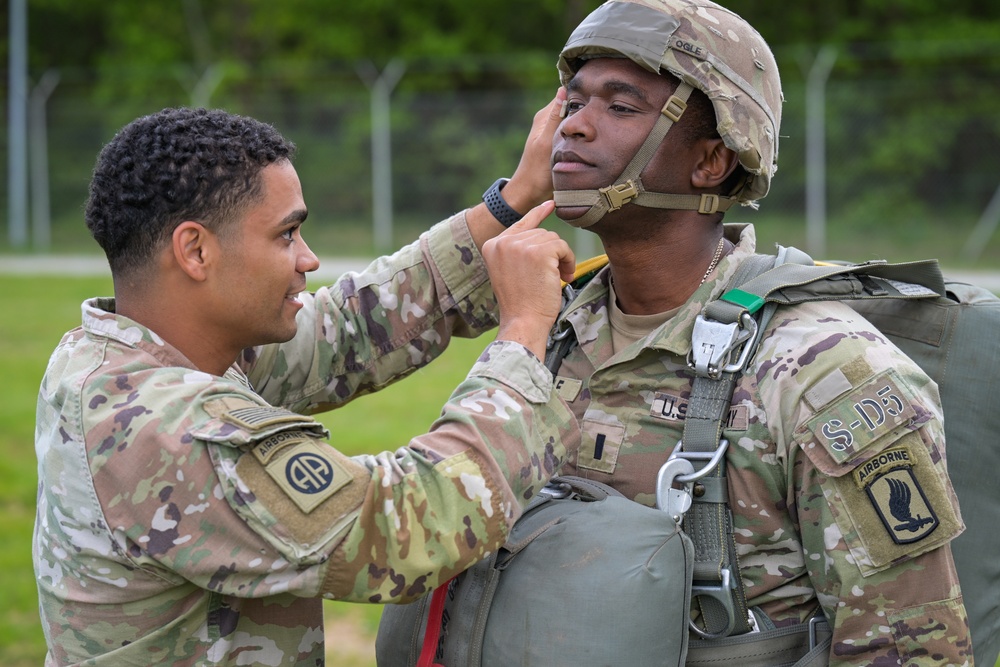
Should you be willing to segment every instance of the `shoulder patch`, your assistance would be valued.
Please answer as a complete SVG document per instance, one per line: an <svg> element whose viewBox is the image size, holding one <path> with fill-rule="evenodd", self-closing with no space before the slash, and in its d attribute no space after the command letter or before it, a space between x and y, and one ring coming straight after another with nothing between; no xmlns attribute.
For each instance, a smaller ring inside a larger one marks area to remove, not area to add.
<svg viewBox="0 0 1000 667"><path fill-rule="evenodd" d="M894 371L888 370L845 393L805 424L817 442L824 446L836 464L842 464L850 461L874 443L902 427L906 427L917 415L910 392ZM844 375L836 371L818 384L822 393L824 384L827 390L834 386L841 388L849 386Z"/></svg>
<svg viewBox="0 0 1000 667"><path fill-rule="evenodd" d="M240 482L250 493L245 501L237 504L238 511L252 513L259 521L259 530L296 547L309 551L343 529L355 516L366 495L370 473L368 469L338 451L308 430L280 432L254 442L251 448L245 449L236 462L235 472Z"/></svg>
<svg viewBox="0 0 1000 667"><path fill-rule="evenodd" d="M856 483L864 489L883 525L894 542L901 545L919 541L929 535L939 524L938 518L913 471L916 462L905 445L890 448L876 455L860 466L853 473Z"/></svg>
<svg viewBox="0 0 1000 667"><path fill-rule="evenodd" d="M308 514L317 506L352 481L352 477L332 455L329 447L308 437L302 437L294 442L286 442L287 450L284 455L275 460L268 458L268 463L261 462L265 470L278 486L303 512ZM267 442L256 445L253 451L255 456L260 460L261 446ZM285 450L286 446L280 446L278 450ZM271 448L272 456L275 450Z"/></svg>
<svg viewBox="0 0 1000 667"><path fill-rule="evenodd" d="M883 439L878 450L869 450L854 467L842 466L850 472L829 478L836 492L826 496L857 565L866 577L895 563L926 552L947 542L962 531L963 525L942 466L934 462L920 432L903 429L902 435Z"/></svg>

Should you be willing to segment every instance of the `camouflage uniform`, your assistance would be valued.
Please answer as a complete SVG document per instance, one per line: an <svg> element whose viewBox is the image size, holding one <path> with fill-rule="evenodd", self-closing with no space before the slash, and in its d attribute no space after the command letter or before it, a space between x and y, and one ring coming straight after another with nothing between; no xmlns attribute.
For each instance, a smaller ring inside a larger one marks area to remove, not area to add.
<svg viewBox="0 0 1000 667"><path fill-rule="evenodd" d="M483 265L461 214L427 232L418 242L303 299L297 337L285 344L250 350L220 378L200 371L154 332L114 313L113 299L94 299L83 304L83 326L66 334L51 359L39 393L36 438L40 482L34 549L43 627L50 650L45 664L141 665L162 664L323 664L324 656L321 598L380 603L413 599L487 555L499 545L524 504L565 459L564 438L575 430L573 416L551 390L552 376L524 346L504 341L489 345L429 432L394 452L348 458L325 444L326 430L306 414L332 408L403 377L438 356L453 335L473 336L495 326L496 303Z"/></svg>
<svg viewBox="0 0 1000 667"><path fill-rule="evenodd" d="M734 518L737 554L749 604L760 607L778 626L804 622L821 606L834 628L831 665L972 663L966 616L948 542L964 529L945 466L942 417L936 384L862 318L838 301L780 308L770 323L756 356L736 387L726 429L729 495ZM707 301L718 297L755 244L752 226L726 225L726 236L739 244L673 318L639 341L613 355L608 314L608 267L587 284L559 317L571 325L579 342L557 370L556 386L581 422L581 447L562 472L605 482L640 503L655 505L656 473L681 436L692 374L686 363L695 318ZM873 473L892 469L912 493L909 523L895 519Z"/></svg>

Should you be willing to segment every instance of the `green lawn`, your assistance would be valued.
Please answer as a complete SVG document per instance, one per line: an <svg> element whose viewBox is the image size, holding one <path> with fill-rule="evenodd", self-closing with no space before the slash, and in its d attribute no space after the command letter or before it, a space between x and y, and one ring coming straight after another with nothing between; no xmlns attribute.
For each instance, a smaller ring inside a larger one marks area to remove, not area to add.
<svg viewBox="0 0 1000 667"><path fill-rule="evenodd" d="M37 614L37 600L31 561L30 546L36 488L33 430L36 393L47 359L63 332L79 324L79 302L90 296L111 294L109 278L0 277L0 365L4 381L0 386L0 535L0 582L4 603L0 616L0 665L7 667L36 666L42 664L45 649ZM450 350L438 361L402 383L350 404L346 408L320 416L332 433L337 447L349 454L395 449L426 429L487 341L456 340ZM326 602L329 663L348 667L370 667L374 665L372 645L381 607Z"/></svg>
<svg viewBox="0 0 1000 667"><path fill-rule="evenodd" d="M111 294L110 278L0 277L0 306L4 316L0 322L0 363L4 381L0 386L0 535L0 582L4 603L0 616L0 665L6 667L39 666L46 651L37 615L37 599L30 553L37 479L33 443L34 413L38 385L51 351L65 331L79 324L80 302L89 296ZM404 382L320 417L332 432L338 447L348 454L394 449L407 443L409 438L426 430L455 386L459 383L488 340L457 340L441 359ZM374 665L372 645L381 607L327 602L330 664L360 667Z"/></svg>

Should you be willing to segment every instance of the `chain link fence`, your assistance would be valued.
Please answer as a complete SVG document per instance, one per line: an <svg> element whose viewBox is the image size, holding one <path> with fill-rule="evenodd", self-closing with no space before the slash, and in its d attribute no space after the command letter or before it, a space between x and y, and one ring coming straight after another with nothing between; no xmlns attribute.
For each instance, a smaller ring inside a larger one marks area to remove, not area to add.
<svg viewBox="0 0 1000 667"><path fill-rule="evenodd" d="M367 255L408 242L431 223L475 202L493 180L514 171L533 113L551 99L557 84L553 59L523 57L489 60L394 62L377 69L371 62L276 66L252 71L232 65L195 72L185 67L152 70L121 67L100 73L77 70L36 73L30 93L31 219L28 252L94 252L81 217L89 175L100 147L127 121L167 106L196 105L216 106L269 121L300 146L296 164L310 211L308 237L320 255ZM1000 235L991 234L1000 212L989 205L1000 188L1000 45L962 45L928 54L918 67L901 68L898 48L777 51L786 101L782 118L779 171L760 211L741 209L726 217L758 224L765 242L772 238L825 254L893 253L893 259L930 248L945 261L1000 267ZM0 241L1 252L17 250L6 237Z"/></svg>

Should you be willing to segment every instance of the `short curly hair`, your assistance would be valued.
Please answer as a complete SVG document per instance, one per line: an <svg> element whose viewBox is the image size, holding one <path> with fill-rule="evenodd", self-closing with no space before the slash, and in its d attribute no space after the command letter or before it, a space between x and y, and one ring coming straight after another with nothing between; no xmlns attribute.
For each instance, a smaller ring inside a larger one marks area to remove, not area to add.
<svg viewBox="0 0 1000 667"><path fill-rule="evenodd" d="M100 153L94 169L85 210L85 221L92 235L105 252L114 276L135 275L150 265L149 261L168 239L177 225L187 220L198 221L217 233L226 232L226 227L262 195L261 171L270 164L294 158L295 146L270 125L251 118L219 110L170 108L139 118L122 128Z"/></svg>

